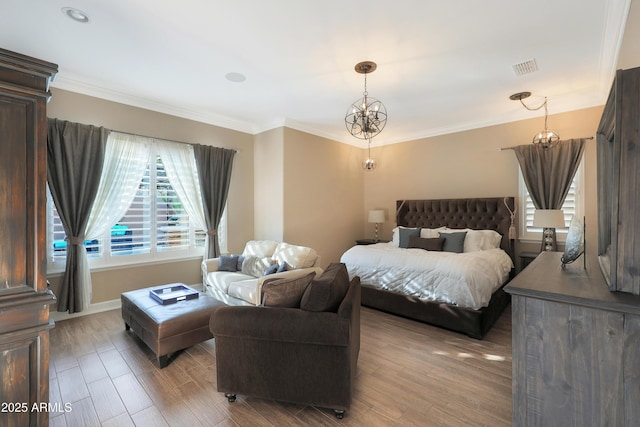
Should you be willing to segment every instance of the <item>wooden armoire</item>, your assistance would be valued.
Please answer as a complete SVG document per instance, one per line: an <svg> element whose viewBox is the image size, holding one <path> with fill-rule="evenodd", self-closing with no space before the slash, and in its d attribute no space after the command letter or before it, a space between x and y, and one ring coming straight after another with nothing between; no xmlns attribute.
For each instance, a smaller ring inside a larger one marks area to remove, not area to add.
<svg viewBox="0 0 640 427"><path fill-rule="evenodd" d="M47 170L47 129L46 106L49 95L49 83L57 71L57 65L9 51L0 49L0 403L0 426L47 426L49 421L48 411L49 391L49 330L54 326L49 317L49 306L56 298L47 290L46 273L46 195L45 190Z"/></svg>

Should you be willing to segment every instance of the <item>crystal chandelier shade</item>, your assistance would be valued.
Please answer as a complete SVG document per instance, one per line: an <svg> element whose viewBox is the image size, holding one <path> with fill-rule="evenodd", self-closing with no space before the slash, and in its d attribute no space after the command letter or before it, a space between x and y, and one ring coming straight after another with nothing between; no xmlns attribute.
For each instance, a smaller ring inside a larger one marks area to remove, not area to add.
<svg viewBox="0 0 640 427"><path fill-rule="evenodd" d="M363 161L362 166L365 171L371 171L375 169L376 168L376 164L375 160L371 157L371 139L369 139L368 144L368 155L367 159Z"/></svg>

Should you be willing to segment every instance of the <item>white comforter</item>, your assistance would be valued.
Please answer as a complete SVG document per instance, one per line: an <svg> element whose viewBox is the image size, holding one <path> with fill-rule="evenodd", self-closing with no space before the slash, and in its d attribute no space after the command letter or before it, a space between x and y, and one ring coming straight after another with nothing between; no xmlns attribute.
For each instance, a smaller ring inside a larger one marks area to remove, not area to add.
<svg viewBox="0 0 640 427"><path fill-rule="evenodd" d="M341 258L341 262L346 264L350 277L359 276L362 284L376 287L425 300L435 300L473 309L478 309L487 306L493 292L505 282L513 265L511 258L502 249L493 249L459 254L453 253L399 248L392 243L379 243L372 245L357 245L346 251Z"/></svg>

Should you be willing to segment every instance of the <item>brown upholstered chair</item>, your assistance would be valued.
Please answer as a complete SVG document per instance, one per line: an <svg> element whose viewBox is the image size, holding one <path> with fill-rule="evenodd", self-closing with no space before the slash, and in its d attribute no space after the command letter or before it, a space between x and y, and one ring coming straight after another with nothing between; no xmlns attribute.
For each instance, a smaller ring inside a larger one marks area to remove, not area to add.
<svg viewBox="0 0 640 427"><path fill-rule="evenodd" d="M337 418L342 418L351 405L360 343L360 282L357 276L350 283L345 264L334 263L308 286L302 297L300 308L291 308L256 306L231 306L219 308L211 317L210 328L215 338L218 391L224 392L230 402L236 401L236 394L333 409Z"/></svg>

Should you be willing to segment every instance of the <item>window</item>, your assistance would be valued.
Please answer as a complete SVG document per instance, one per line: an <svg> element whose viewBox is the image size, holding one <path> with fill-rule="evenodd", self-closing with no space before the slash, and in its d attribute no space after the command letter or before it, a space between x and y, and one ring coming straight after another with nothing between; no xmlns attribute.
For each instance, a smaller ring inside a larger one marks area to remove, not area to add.
<svg viewBox="0 0 640 427"><path fill-rule="evenodd" d="M152 144L150 160L133 201L125 215L113 226L109 232L97 239L85 241L90 267L105 267L160 260L202 256L204 250L206 234L204 230L195 228L182 206L181 202L166 175L161 157L156 154ZM66 258L66 247L65 234L51 195L47 191L47 214L48 264L50 269L54 271L64 269Z"/></svg>
<svg viewBox="0 0 640 427"><path fill-rule="evenodd" d="M568 231L568 227L573 216L576 215L581 217L583 215L584 197L583 191L584 187L584 176L583 171L584 160L581 160L562 208L564 214L566 227L556 229L556 237L558 242L564 242ZM533 227L533 219L535 208L526 187L521 171L519 171L519 230L519 240L540 242L542 235L542 229L538 227Z"/></svg>

